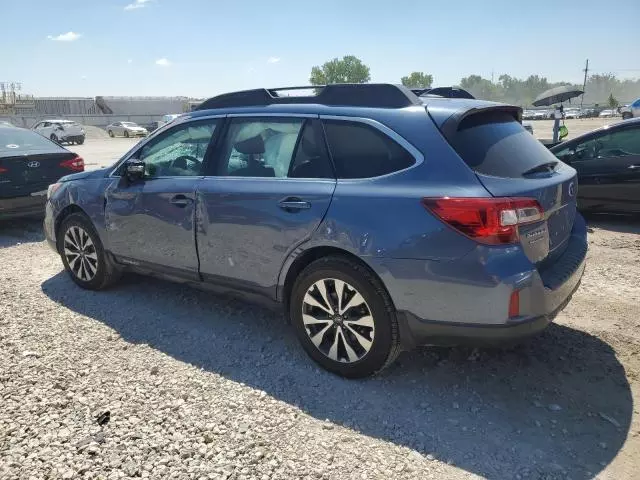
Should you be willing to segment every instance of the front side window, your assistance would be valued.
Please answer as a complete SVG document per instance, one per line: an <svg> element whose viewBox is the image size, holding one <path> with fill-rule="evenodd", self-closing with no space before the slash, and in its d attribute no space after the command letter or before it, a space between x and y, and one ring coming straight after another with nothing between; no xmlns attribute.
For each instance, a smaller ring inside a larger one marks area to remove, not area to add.
<svg viewBox="0 0 640 480"><path fill-rule="evenodd" d="M237 118L231 120L225 139L221 147L217 175L224 176L291 178L332 178L333 174L327 158L323 154L315 138L312 122L301 118L273 118Z"/></svg>
<svg viewBox="0 0 640 480"><path fill-rule="evenodd" d="M211 140L217 124L216 119L203 122L184 124L165 132L146 144L139 152L138 159L145 162L145 176L150 178L157 177L180 176L196 176L201 174L202 166L208 146Z"/></svg>
<svg viewBox="0 0 640 480"><path fill-rule="evenodd" d="M572 163L598 159L603 159L628 156L633 155L640 155L640 128L627 128L619 131L603 134L580 143L575 144L559 151L555 155L566 163Z"/></svg>
<svg viewBox="0 0 640 480"><path fill-rule="evenodd" d="M410 153L384 133L373 127L359 122L330 120L324 122L327 140L338 178L346 179L367 178L376 177L405 169L415 164L415 159Z"/></svg>

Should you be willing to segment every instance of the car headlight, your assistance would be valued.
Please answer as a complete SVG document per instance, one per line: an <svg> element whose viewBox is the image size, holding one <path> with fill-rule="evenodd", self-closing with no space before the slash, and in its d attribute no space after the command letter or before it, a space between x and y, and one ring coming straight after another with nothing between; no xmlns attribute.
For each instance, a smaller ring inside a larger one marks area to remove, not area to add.
<svg viewBox="0 0 640 480"><path fill-rule="evenodd" d="M47 200L49 200L62 185L63 184L59 182L57 183L56 183L49 185L47 192Z"/></svg>

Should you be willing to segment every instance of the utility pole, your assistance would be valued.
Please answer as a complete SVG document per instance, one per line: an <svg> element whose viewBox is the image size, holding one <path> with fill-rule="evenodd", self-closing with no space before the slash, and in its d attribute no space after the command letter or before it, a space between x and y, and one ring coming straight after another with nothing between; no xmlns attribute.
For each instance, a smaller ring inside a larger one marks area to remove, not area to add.
<svg viewBox="0 0 640 480"><path fill-rule="evenodd" d="M586 84L589 67L588 69L589 62L587 58L584 72L583 91L583 93L581 97L581 102L580 107L581 111L582 109L584 97L584 93L586 88Z"/></svg>

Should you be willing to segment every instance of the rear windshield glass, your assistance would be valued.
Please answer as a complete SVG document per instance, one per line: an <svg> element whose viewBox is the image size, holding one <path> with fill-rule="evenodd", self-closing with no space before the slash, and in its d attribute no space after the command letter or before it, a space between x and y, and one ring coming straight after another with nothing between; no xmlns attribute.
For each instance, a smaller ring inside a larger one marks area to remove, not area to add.
<svg viewBox="0 0 640 480"><path fill-rule="evenodd" d="M25 151L34 150L47 150L53 152L63 150L49 140L34 132L20 128L0 127L0 155L4 156L21 154Z"/></svg>
<svg viewBox="0 0 640 480"><path fill-rule="evenodd" d="M556 158L539 141L508 113L504 112L493 112L473 115L463 120L451 144L468 166L478 173L501 177L517 178L543 165L557 162Z"/></svg>

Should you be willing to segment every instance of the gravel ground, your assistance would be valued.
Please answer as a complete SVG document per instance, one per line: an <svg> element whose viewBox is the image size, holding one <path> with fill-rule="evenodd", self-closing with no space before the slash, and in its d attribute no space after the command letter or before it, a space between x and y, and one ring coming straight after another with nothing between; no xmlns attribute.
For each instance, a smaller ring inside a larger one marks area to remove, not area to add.
<svg viewBox="0 0 640 480"><path fill-rule="evenodd" d="M281 316L254 306L166 282L129 275L118 287L99 293L81 291L63 274L60 259L45 245L38 220L0 223L0 479L150 478L161 479L368 479L483 478L512 479L617 479L640 478L640 424L638 417L640 354L640 287L640 221L592 219L589 262L583 283L570 305L542 335L511 349L423 348L401 355L397 363L377 377L360 381L347 381L318 369L308 360Z"/></svg>

